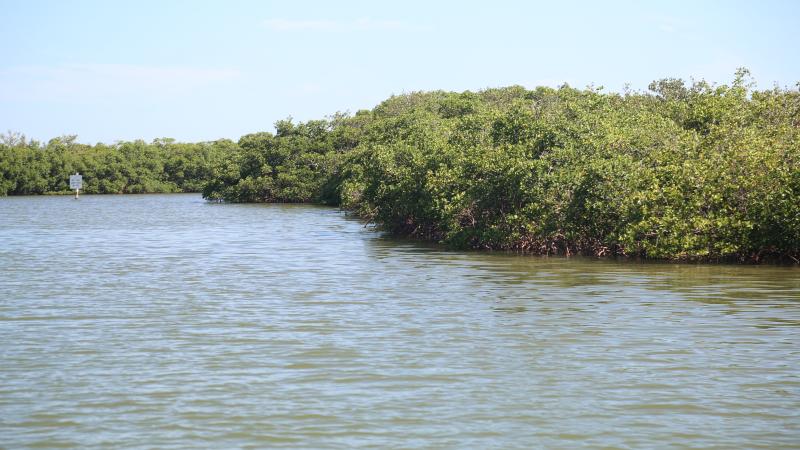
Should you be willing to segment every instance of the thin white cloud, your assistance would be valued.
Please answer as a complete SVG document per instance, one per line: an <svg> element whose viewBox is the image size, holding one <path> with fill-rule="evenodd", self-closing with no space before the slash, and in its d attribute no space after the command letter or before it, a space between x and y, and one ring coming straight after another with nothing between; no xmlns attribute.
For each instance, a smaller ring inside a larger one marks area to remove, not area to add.
<svg viewBox="0 0 800 450"><path fill-rule="evenodd" d="M669 24L660 24L658 28L662 31L666 33L674 33L676 30L674 26Z"/></svg>
<svg viewBox="0 0 800 450"><path fill-rule="evenodd" d="M232 69L114 64L65 64L53 66L20 66L0 70L0 100L91 100L102 98L138 95L151 95L155 94L167 96L186 93L214 84L230 81L240 77L239 72Z"/></svg>
<svg viewBox="0 0 800 450"><path fill-rule="evenodd" d="M265 20L264 24L269 30L280 32L343 32L366 31L396 31L410 29L404 22L392 20L379 20L368 18L362 18L354 20L329 20L325 19L305 20L300 20L279 18Z"/></svg>
<svg viewBox="0 0 800 450"><path fill-rule="evenodd" d="M696 25L691 21L684 18L666 15L651 17L650 21L661 33L685 35L692 32Z"/></svg>
<svg viewBox="0 0 800 450"><path fill-rule="evenodd" d="M296 91L304 95L317 95L323 92L324 90L322 85L318 83L304 83L299 86Z"/></svg>

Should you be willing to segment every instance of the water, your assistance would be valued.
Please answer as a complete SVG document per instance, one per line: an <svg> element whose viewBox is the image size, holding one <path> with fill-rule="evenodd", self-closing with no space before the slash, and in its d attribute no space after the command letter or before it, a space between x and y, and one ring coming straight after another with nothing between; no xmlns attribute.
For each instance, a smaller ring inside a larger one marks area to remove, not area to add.
<svg viewBox="0 0 800 450"><path fill-rule="evenodd" d="M651 264L458 252L385 237L334 209L294 205L229 205L204 203L198 195L109 196L0 198L0 447L9 448L399 448L675 448L800 448L800 268Z"/></svg>

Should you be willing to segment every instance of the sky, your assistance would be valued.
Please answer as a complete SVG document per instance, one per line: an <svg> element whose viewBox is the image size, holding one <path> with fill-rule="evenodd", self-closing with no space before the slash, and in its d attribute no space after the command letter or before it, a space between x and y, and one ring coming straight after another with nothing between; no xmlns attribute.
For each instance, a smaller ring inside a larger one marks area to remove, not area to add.
<svg viewBox="0 0 800 450"><path fill-rule="evenodd" d="M78 135L78 141L88 143L168 137L189 142L237 138L248 133L273 130L273 122L290 116L299 121L323 118L339 111L370 109L391 95L421 90L465 91L513 85L531 88L541 85L602 86L606 91L644 90L652 80L669 77L730 83L738 67L748 67L760 88L794 87L800 79L800 1L499 1L294 1L200 0L72 1L0 0L0 132L16 131L43 142L60 135Z"/></svg>

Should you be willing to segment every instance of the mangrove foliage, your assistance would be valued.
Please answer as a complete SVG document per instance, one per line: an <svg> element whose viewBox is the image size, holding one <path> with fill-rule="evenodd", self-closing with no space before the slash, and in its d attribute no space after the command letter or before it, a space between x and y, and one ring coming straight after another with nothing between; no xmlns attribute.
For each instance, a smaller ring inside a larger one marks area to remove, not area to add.
<svg viewBox="0 0 800 450"><path fill-rule="evenodd" d="M0 145L0 193L19 194L64 190L67 172L85 172L96 192L132 192L200 190L207 199L235 202L309 202L338 205L391 232L439 242L458 248L503 249L545 254L616 255L665 259L715 260L731 258L753 261L776 257L796 260L800 255L800 90L784 88L755 90L746 70L740 70L728 86L666 78L651 84L647 92L606 93L602 88L542 87L531 90L516 86L472 92L417 92L393 96L372 109L296 124L290 119L278 122L275 131L245 135L236 143L228 141L201 144L135 143L88 147L56 140L45 145Z"/></svg>
<svg viewBox="0 0 800 450"><path fill-rule="evenodd" d="M69 175L77 172L83 175L85 193L94 194L199 192L211 175L211 170L222 156L236 146L235 142L223 140L207 143L177 143L171 139L158 139L149 144L143 141L119 142L112 145L98 144L93 146L77 143L75 136L65 136L52 139L45 144L35 141L29 141L22 135L8 131L0 140L0 195L24 195L69 193Z"/></svg>

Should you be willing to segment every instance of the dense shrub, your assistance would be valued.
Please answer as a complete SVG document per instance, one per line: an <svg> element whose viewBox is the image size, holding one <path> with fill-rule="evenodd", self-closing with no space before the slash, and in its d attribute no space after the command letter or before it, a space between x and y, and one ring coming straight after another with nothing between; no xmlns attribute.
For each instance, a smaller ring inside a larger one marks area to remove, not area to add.
<svg viewBox="0 0 800 450"><path fill-rule="evenodd" d="M169 139L160 139L148 144L142 141L122 142L112 145L99 144L92 146L76 143L74 135L52 139L45 145L35 141L30 142L9 132L0 146L0 195L25 195L69 192L69 175L77 172L83 175L83 192L91 194L152 193L159 192L198 192L211 176L211 169L232 144L225 141L191 144L177 143Z"/></svg>
<svg viewBox="0 0 800 450"><path fill-rule="evenodd" d="M202 190L205 198L233 202L311 202L342 205L387 230L462 248L504 249L540 253L615 255L655 258L716 260L732 258L753 261L777 257L797 261L800 256L800 91L788 89L754 90L746 70L740 70L730 85L713 85L701 80L689 85L675 78L653 82L647 92L604 93L600 88L575 89L570 87L526 89L518 86L474 92L419 92L393 96L369 111L301 123L278 121L275 133L251 133L238 140L196 144L177 144L168 140L84 146L67 137L44 144L7 141L0 149L0 194L25 194L67 190L67 175L76 171L84 173L88 192L163 192Z"/></svg>
<svg viewBox="0 0 800 450"><path fill-rule="evenodd" d="M388 230L435 240L457 247L509 249L543 253L619 255L659 258L716 260L726 258L757 261L768 255L796 259L800 250L800 92L789 90L752 91L743 70L731 85L715 86L700 81L689 86L675 79L653 83L651 93L604 94L600 89L542 88L530 92L518 87L464 94L414 93L408 99L393 98L376 108L361 145L352 154L349 164L359 166L345 185L342 202Z"/></svg>

